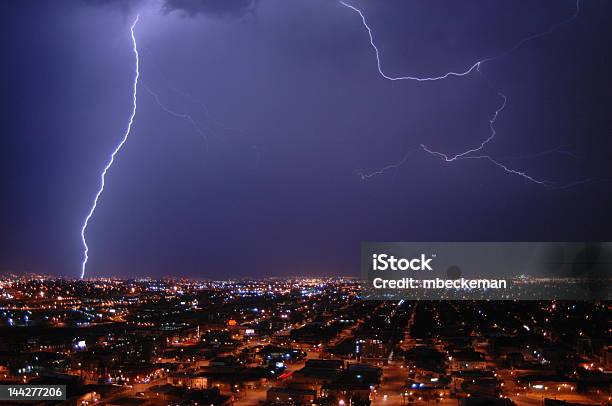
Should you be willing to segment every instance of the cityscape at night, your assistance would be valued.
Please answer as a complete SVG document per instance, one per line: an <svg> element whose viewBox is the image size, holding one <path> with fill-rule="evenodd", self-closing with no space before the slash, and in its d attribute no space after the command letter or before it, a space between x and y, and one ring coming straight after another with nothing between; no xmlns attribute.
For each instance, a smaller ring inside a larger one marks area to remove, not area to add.
<svg viewBox="0 0 612 406"><path fill-rule="evenodd" d="M612 0L0 0L0 333L0 406L612 406L612 57Z"/></svg>
<svg viewBox="0 0 612 406"><path fill-rule="evenodd" d="M3 383L66 384L68 404L133 405L260 405L411 405L538 405L607 404L610 400L612 356L609 302L527 301L362 301L359 282L352 278L276 278L256 280L204 281L181 279L109 279L71 280L32 276L5 276L1 279L0 368Z"/></svg>

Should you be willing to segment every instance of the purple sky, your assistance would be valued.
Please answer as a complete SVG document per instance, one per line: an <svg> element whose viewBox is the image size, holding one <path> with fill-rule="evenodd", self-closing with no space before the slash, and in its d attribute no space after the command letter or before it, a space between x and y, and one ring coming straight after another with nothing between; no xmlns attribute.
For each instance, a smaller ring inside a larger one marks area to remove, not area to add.
<svg viewBox="0 0 612 406"><path fill-rule="evenodd" d="M612 183L602 181L611 177L610 60L612 4L604 0L584 1L578 19L465 77L435 82L388 81L380 77L366 31L357 15L335 1L299 0L168 1L164 2L50 2L5 2L0 6L2 91L0 150L0 271L39 272L79 276L82 251L79 231L96 191L100 172L125 129L130 114L134 66L129 27L136 13L141 13L136 33L140 55L141 82L157 93L166 107L192 116L206 133L204 139L188 121L165 113L141 85L138 89L138 109L130 137L107 176L107 186L87 231L90 253L87 275L150 276L173 275L220 278L233 276L358 274L360 241L524 241L611 240ZM477 60L504 52L521 39L570 17L576 7L573 0L516 3L512 1L359 1L352 2L367 14L388 74L430 76L464 70ZM447 163L420 150L420 143L453 155L478 145L489 135L489 119L500 103L499 90L510 98L496 124L497 136L484 151L508 166L561 185L590 178L594 181L568 189L552 190L507 173L483 159ZM406 157L402 165L362 181L355 170L371 173ZM562 152L539 154L557 148Z"/></svg>

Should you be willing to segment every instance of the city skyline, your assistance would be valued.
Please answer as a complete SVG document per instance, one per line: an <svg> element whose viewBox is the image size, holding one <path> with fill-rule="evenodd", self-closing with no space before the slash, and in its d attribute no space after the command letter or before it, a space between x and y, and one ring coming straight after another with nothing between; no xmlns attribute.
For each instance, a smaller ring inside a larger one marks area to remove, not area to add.
<svg viewBox="0 0 612 406"><path fill-rule="evenodd" d="M423 406L434 403L446 406L549 406L608 405L611 399L610 374L612 363L609 322L610 301L529 300L525 301L408 301L362 300L359 281L347 278L285 278L222 282L197 282L183 279L93 280L0 276L0 383L4 385L64 385L67 401L44 402L48 404L165 406L172 405L302 405Z"/></svg>

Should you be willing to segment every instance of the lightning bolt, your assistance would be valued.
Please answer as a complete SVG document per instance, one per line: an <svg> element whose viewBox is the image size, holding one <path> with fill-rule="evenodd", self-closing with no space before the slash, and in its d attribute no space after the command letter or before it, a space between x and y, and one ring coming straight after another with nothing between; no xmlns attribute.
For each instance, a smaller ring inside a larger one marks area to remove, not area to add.
<svg viewBox="0 0 612 406"><path fill-rule="evenodd" d="M198 121L193 118L190 114L186 113L179 112L169 108L161 102L159 95L141 81L140 84L152 97L156 103L163 111L172 116L183 119L189 122L193 128L198 134L202 136L206 143L206 147L208 150L208 138L206 134L200 125Z"/></svg>
<svg viewBox="0 0 612 406"><path fill-rule="evenodd" d="M340 4L358 13L361 18L363 26L365 27L368 33L371 46L374 49L377 62L377 67L380 75L384 78L391 81L406 80L410 80L422 82L429 81L435 81L445 79L449 77L458 77L467 75L479 68L481 61L478 61L462 72L450 72L443 74L445 75L430 77L404 76L395 77L387 75L382 68L382 64L379 50L374 40L372 30L368 24L364 14L357 8L343 1L339 1Z"/></svg>
<svg viewBox="0 0 612 406"><path fill-rule="evenodd" d="M92 205L86 217L81 229L81 238L84 249L83 256L83 260L81 266L81 279L84 278L86 267L88 260L88 254L89 248L85 236L88 224L94 213L100 198L105 188L105 178L108 171L114 163L116 156L122 148L130 135L137 108L137 91L139 75L139 57L136 39L134 30L140 18L138 14L130 27L131 37L135 59L135 75L133 83L133 105L126 130L123 135L119 143L112 152L108 161L101 173L99 188L96 194Z"/></svg>
<svg viewBox="0 0 612 406"><path fill-rule="evenodd" d="M370 173L365 173L363 170L359 169L355 171L360 177L363 181L364 180L368 179L374 176L381 175L388 171L393 169L397 169L405 163L410 155L410 151L399 161L393 164L390 164Z"/></svg>
<svg viewBox="0 0 612 406"><path fill-rule="evenodd" d="M174 87L170 87L171 90L185 97L202 108L206 116L206 131L202 126L201 122L188 113L175 110L169 107L161 101L159 94L154 91L140 79L139 85L143 87L151 96L161 110L174 117L186 120L193 128L205 141L207 152L209 148L209 139L207 133L213 136L218 140L223 139L217 132L221 130L231 132L237 133L244 137L243 131L233 129L226 126L214 118L205 104L189 94ZM261 151L257 145L250 145L250 149L255 153L255 168L259 167L261 156Z"/></svg>
<svg viewBox="0 0 612 406"><path fill-rule="evenodd" d="M422 82L429 81L435 81L445 79L451 77L460 77L468 75L474 71L479 71L482 65L511 54L520 48L526 43L539 38L549 35L562 26L574 21L578 16L580 12L580 0L576 0L575 12L568 18L552 26L545 31L537 33L522 39L506 51L494 56L488 57L478 60L470 66L465 71L455 72L451 71L439 76L428 77L408 76L390 76L386 74L382 68L382 64L379 49L375 43L372 30L368 23L364 14L361 10L354 6L341 0L340 4L356 12L360 17L363 25L368 33L370 44L375 52L379 74L384 78L391 81L404 80L410 80Z"/></svg>
<svg viewBox="0 0 612 406"><path fill-rule="evenodd" d="M506 51L496 56L491 57L483 59L479 62L481 64L495 60L508 55L514 52L524 45L524 44L533 40L538 39L551 34L559 28L572 22L579 16L581 10L580 5L582 0L576 0L574 13L570 17L551 26L548 30L540 32L524 38L519 41L512 47Z"/></svg>
<svg viewBox="0 0 612 406"><path fill-rule="evenodd" d="M364 14L361 10L354 6L341 0L339 3L357 13L368 34L370 44L375 54L378 71L381 77L390 81L407 80L421 82L436 81L454 77L464 77L475 71L481 73L482 65L511 54L520 48L526 43L550 34L562 26L574 21L580 13L580 0L576 0L575 12L568 18L550 27L546 30L524 38L506 51L497 55L478 60L466 69L458 72L451 71L439 76L390 76L383 71L380 52L375 42L372 30L368 23ZM428 148L425 144L421 144L421 148L429 154L440 158L447 162L468 159L481 159L486 160L495 165L509 174L518 175L531 182L547 186L552 185L552 182L535 178L523 171L510 168L489 155L470 155L481 151L496 137L495 121L506 106L508 98L502 93L498 91L498 95L503 99L501 106L496 110L488 122L491 130L489 137L482 141L479 146L452 156ZM387 169L394 169L405 163L405 159L395 164L386 166L381 169L370 174L366 174L357 170L358 175L364 180L372 176L384 173ZM578 181L571 184L581 184L585 181Z"/></svg>
<svg viewBox="0 0 612 406"><path fill-rule="evenodd" d="M423 150L432 155L437 156L441 158L447 162L451 162L457 159L463 160L472 159L483 159L487 160L495 165L499 167L508 173L520 176L530 181L544 186L548 186L553 185L553 182L537 179L527 174L526 172L512 169L505 165L500 162L489 155L478 155L474 156L472 155L466 156L462 154L455 157L449 159L447 155L439 152L428 149L425 145L421 144Z"/></svg>
<svg viewBox="0 0 612 406"><path fill-rule="evenodd" d="M543 156L554 154L562 155L572 159L577 159L580 157L573 152L569 150L569 146L565 145L559 145L559 146L536 153L531 154L507 156L503 159L530 159Z"/></svg>
<svg viewBox="0 0 612 406"><path fill-rule="evenodd" d="M209 107L201 100L190 93L182 90L172 84L170 80L155 62L156 61L152 60L145 64L152 70L156 70L165 82L164 89L172 91L182 98L187 100L197 107L197 112L205 114L202 119L200 114L192 114L185 110L179 110L173 107L164 100L160 92L148 83L141 77L138 84L148 93L160 109L169 115L187 121L196 133L203 138L207 152L209 151L210 141L213 138L218 141L230 142L233 136L237 136L247 140L247 134L242 130L227 126L213 115ZM262 154L258 145L250 145L249 148L254 153L255 161L255 167L258 167L260 162ZM141 45L140 54L149 55L153 56L151 52Z"/></svg>
<svg viewBox="0 0 612 406"><path fill-rule="evenodd" d="M489 125L491 132L489 136L477 147L465 151L459 154L451 156L447 154L432 150L424 144L420 145L423 150L431 155L436 156L442 159L446 162L453 162L457 160L474 159L483 159L488 161L510 174L521 176L531 182L546 186L552 185L553 182L537 179L523 171L512 169L495 159L489 155L469 155L473 153L480 152L488 143L494 139L497 133L495 127L495 123L499 115L506 106L508 98L502 93L498 92L498 94L503 100L501 106L497 109L489 120Z"/></svg>
<svg viewBox="0 0 612 406"><path fill-rule="evenodd" d="M424 144L420 144L423 149L431 154L437 155L443 158L447 162L452 162L458 159L461 159L472 153L477 152L483 149L496 135L496 130L494 126L498 116L505 107L507 103L508 98L502 93L498 92L498 94L503 100L501 106L497 109L489 120L489 126L491 130L490 136L485 139L478 147L464 151L465 152L450 157L446 154L430 151Z"/></svg>

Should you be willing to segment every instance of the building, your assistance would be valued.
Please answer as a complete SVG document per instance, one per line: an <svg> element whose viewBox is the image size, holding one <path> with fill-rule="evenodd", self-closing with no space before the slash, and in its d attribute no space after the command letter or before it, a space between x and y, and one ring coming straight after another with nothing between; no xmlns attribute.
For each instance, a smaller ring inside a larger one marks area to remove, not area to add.
<svg viewBox="0 0 612 406"><path fill-rule="evenodd" d="M203 374L193 373L170 373L167 377L167 383L172 386L179 387L191 388L196 389L204 389L209 387L209 381L207 377Z"/></svg>
<svg viewBox="0 0 612 406"><path fill-rule="evenodd" d="M317 397L317 393L315 390L289 387L283 388L270 388L267 392L267 401L273 404L278 403L310 404L316 401Z"/></svg>
<svg viewBox="0 0 612 406"><path fill-rule="evenodd" d="M451 371L471 370L478 369L485 369L487 366L484 356L482 353L472 350L462 350L452 354L449 358L449 366Z"/></svg>

